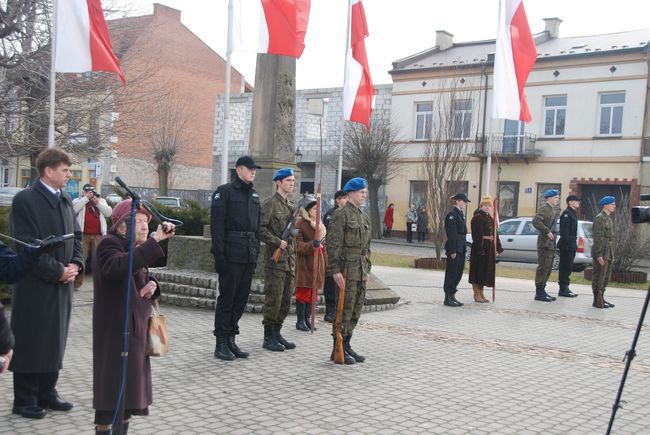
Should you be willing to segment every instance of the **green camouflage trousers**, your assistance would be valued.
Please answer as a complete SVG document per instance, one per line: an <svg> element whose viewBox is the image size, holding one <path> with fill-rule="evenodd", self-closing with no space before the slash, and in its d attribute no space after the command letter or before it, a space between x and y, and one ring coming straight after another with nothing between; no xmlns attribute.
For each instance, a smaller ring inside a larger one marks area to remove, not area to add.
<svg viewBox="0 0 650 435"><path fill-rule="evenodd" d="M291 303L291 299L294 287L293 284L293 277L291 273L286 271L268 268L265 274L265 300L263 308L263 325L282 324L289 312Z"/></svg>
<svg viewBox="0 0 650 435"><path fill-rule="evenodd" d="M595 258L593 261L592 286L592 290L595 295L598 291L603 292L607 286L611 273L611 260L605 260L605 265L601 266Z"/></svg>
<svg viewBox="0 0 650 435"><path fill-rule="evenodd" d="M550 249L538 248L538 265L536 270L535 281L536 286L545 287L552 270L552 265L555 254L555 249Z"/></svg>
<svg viewBox="0 0 650 435"><path fill-rule="evenodd" d="M348 279L346 285L343 309L341 324L341 331L343 336L351 335L359 320L364 305L366 292L366 281L357 281ZM335 323L333 325L333 334L337 333ZM338 289L337 287L336 292L338 299Z"/></svg>

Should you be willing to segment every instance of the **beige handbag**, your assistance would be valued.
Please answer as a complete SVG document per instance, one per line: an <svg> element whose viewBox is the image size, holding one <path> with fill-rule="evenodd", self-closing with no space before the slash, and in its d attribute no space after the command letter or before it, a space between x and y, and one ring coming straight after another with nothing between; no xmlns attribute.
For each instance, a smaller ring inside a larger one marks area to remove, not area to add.
<svg viewBox="0 0 650 435"><path fill-rule="evenodd" d="M148 333L146 351L146 356L164 356L169 351L169 341L167 321L165 316L161 314L158 301L156 300L152 306L152 313L149 319L148 326Z"/></svg>

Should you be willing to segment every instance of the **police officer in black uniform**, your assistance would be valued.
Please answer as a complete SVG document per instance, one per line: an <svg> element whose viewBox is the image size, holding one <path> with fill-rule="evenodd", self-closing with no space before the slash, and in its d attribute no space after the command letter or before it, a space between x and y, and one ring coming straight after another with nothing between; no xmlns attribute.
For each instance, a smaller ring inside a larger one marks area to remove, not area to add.
<svg viewBox="0 0 650 435"><path fill-rule="evenodd" d="M446 260L446 267L444 285L445 298L444 302L444 306L457 307L465 305L454 297L463 274L466 251L466 240L467 228L465 216L463 210L470 201L464 193L458 193L452 197L454 204L453 209L449 212L445 218L445 228L447 240L445 244Z"/></svg>
<svg viewBox="0 0 650 435"><path fill-rule="evenodd" d="M571 271L577 248L577 234L578 220L576 210L580 205L581 199L577 196L572 194L566 198L567 208L561 213L559 229L560 239L558 243L559 257L559 291L558 296L574 298L579 295L572 292L569 288Z"/></svg>
<svg viewBox="0 0 650 435"><path fill-rule="evenodd" d="M325 300L326 309L326 313L324 317L324 321L332 323L334 319L334 308L336 301L336 292L337 288L332 276L329 272L327 272L324 284L324 288L323 292ZM333 215L335 211L343 207L347 201L347 194L344 190L340 190L335 193L335 206L327 211L323 218L323 222L327 230L329 231L329 226Z"/></svg>
<svg viewBox="0 0 650 435"><path fill-rule="evenodd" d="M261 169L250 156L242 156L236 162L236 178L230 183L219 186L213 195L211 207L211 219L212 251L215 261L215 269L219 276L219 293L216 306L214 328L216 339L215 357L224 360L231 360L248 357L249 353L241 350L235 342L235 337L239 332L238 323L244 311L249 295L253 276L256 266L260 245L259 225L260 221L260 198L253 185L257 169Z"/></svg>

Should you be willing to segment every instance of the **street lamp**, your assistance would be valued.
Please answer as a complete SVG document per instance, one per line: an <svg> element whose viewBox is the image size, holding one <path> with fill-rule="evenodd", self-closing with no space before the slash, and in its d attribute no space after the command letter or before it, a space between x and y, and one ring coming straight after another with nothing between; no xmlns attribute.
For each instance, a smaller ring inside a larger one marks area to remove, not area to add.
<svg viewBox="0 0 650 435"><path fill-rule="evenodd" d="M297 166L300 167L301 167L303 155L303 154L298 146L295 152L295 161Z"/></svg>

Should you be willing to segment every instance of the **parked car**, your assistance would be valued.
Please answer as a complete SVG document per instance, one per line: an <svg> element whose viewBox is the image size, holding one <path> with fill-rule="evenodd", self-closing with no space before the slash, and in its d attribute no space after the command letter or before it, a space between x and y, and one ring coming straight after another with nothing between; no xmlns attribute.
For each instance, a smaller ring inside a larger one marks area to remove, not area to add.
<svg viewBox="0 0 650 435"><path fill-rule="evenodd" d="M115 193L110 193L104 198L109 202L116 204L124 200L123 199L120 195L119 195Z"/></svg>
<svg viewBox="0 0 650 435"><path fill-rule="evenodd" d="M18 187L2 187L0 190L0 206L11 206L14 196L24 188Z"/></svg>
<svg viewBox="0 0 650 435"><path fill-rule="evenodd" d="M534 217L515 217L501 222L498 231L504 252L497 257L497 261L521 262L526 263L537 263L537 237L539 233L532 223ZM577 235L577 252L574 261L574 270L581 270L592 264L591 249L593 241L592 222L579 219ZM466 240L468 248L467 259L469 259L472 241L471 234L468 233ZM559 265L559 252L556 252L552 268L557 269ZM559 234L559 218L555 229Z"/></svg>
<svg viewBox="0 0 650 435"><path fill-rule="evenodd" d="M183 199L178 197L174 197L158 196L155 201L159 204L173 209L177 211L187 208L189 208L189 204Z"/></svg>

